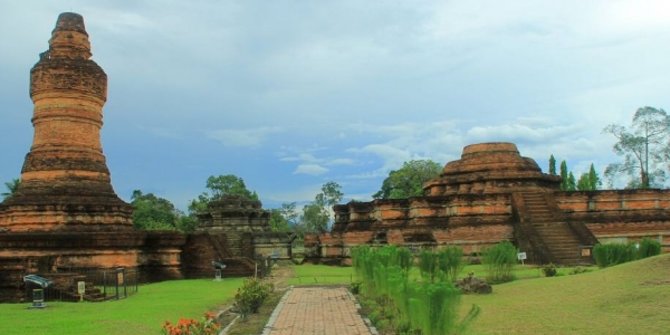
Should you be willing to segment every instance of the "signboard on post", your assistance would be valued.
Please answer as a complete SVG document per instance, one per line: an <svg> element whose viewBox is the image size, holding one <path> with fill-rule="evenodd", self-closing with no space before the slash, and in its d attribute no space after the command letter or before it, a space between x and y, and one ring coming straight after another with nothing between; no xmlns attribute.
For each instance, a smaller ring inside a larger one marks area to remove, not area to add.
<svg viewBox="0 0 670 335"><path fill-rule="evenodd" d="M520 252L518 253L517 254L517 259L521 261L523 266L524 264L525 266L524 262L527 258L527 256L526 252Z"/></svg>

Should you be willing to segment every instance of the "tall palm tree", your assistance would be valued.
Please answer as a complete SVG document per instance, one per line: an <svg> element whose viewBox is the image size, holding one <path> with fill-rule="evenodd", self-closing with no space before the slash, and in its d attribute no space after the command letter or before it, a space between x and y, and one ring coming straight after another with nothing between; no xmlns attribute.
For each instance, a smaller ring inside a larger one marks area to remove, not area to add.
<svg viewBox="0 0 670 335"><path fill-rule="evenodd" d="M3 196L3 200L11 196L18 190L20 183L20 179L16 178L15 177L12 181L4 183L6 188L8 191L1 194Z"/></svg>

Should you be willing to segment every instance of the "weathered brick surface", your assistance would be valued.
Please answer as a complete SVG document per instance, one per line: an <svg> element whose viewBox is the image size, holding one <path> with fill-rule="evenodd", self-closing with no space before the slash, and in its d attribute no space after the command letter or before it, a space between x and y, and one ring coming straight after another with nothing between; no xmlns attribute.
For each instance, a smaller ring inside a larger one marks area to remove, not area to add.
<svg viewBox="0 0 670 335"><path fill-rule="evenodd" d="M107 97L107 75L91 58L90 45L82 17L73 13L63 13L59 17L49 43L49 48L30 71L30 95L34 104L32 123L34 127L33 143L23 165L20 186L16 193L0 205L0 227L12 231L23 231L84 230L88 231L130 229L132 208L118 197L111 186L109 173L102 150L100 135L102 124L102 109Z"/></svg>

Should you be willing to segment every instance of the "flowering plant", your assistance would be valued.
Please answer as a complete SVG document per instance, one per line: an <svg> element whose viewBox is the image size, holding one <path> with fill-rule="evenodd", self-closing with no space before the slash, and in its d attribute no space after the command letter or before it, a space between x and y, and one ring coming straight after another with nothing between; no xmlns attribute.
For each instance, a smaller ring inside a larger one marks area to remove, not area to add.
<svg viewBox="0 0 670 335"><path fill-rule="evenodd" d="M219 323L215 321L215 314L207 312L200 320L181 318L176 324L172 324L170 321L166 321L163 325L162 330L162 335L213 335L217 334L220 327Z"/></svg>

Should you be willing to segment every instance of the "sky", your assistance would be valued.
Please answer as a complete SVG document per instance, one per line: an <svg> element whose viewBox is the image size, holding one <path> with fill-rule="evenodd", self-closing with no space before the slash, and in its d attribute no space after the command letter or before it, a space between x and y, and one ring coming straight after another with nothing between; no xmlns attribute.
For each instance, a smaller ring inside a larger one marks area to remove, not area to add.
<svg viewBox="0 0 670 335"><path fill-rule="evenodd" d="M345 200L370 200L390 171L413 159L431 159L442 164L459 158L464 145L485 142L514 142L522 155L533 158L546 171L550 154L565 161L577 177L593 163L599 172L619 159L611 150L616 139L601 130L610 123L628 125L638 107L670 108L670 2L664 1L262 1L31 1L0 0L0 54L0 183L17 177L32 141L32 103L28 95L29 72L47 46L59 12L72 11L83 15L95 60L109 76L108 99L103 111L102 143L116 192L127 201L135 188L164 197L182 209L204 189L209 175L234 174L244 179L248 188L257 192L266 209L278 207L284 202L310 202L325 182L334 181L341 185Z"/></svg>

